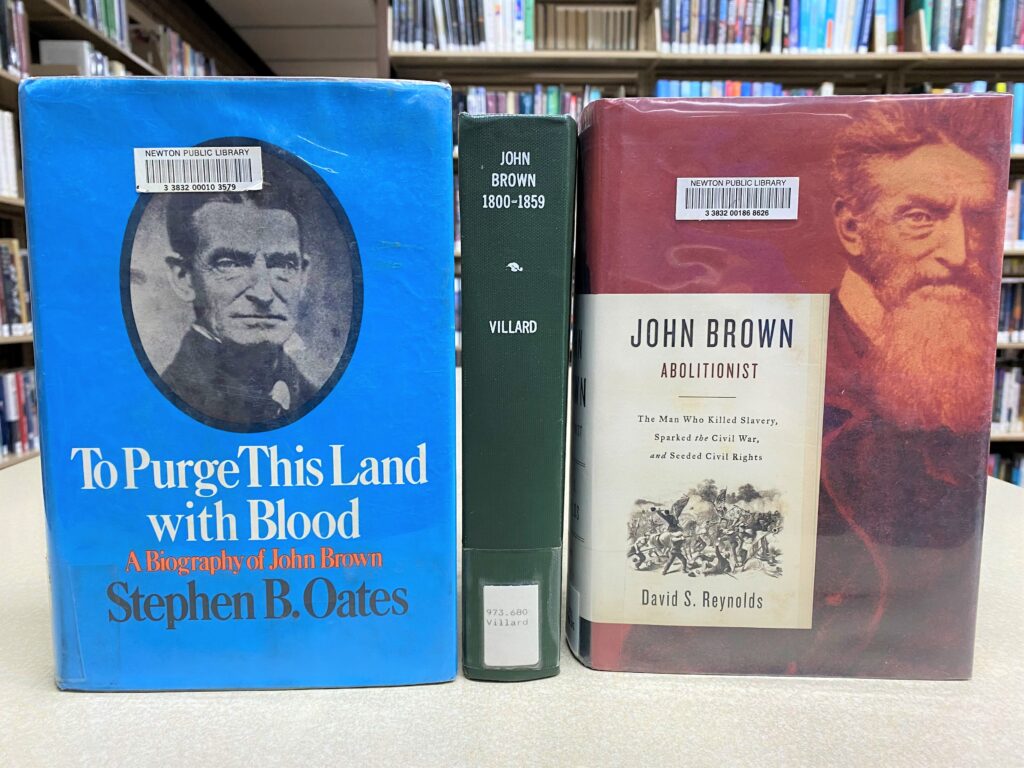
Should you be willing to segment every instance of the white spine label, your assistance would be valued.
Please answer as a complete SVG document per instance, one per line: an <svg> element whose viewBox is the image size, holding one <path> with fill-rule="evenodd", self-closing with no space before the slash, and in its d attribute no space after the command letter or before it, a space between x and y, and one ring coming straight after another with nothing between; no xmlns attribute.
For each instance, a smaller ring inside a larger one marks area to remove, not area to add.
<svg viewBox="0 0 1024 768"><path fill-rule="evenodd" d="M146 193L205 192L235 192L261 190L263 186L262 147L231 147L197 146L177 148L134 148L135 183L137 192Z"/></svg>
<svg viewBox="0 0 1024 768"><path fill-rule="evenodd" d="M676 201L676 220L696 221L713 220L794 220L798 219L799 177L700 177L696 178L677 178Z"/></svg>
<svg viewBox="0 0 1024 768"><path fill-rule="evenodd" d="M521 585L484 585L483 590L484 630L484 664L488 667L531 667L540 663L539 600L539 584Z"/></svg>

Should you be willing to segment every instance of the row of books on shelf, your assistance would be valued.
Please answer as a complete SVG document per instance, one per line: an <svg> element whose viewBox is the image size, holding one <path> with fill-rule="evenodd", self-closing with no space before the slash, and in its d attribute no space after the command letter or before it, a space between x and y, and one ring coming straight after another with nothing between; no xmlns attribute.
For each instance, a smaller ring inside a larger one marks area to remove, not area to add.
<svg viewBox="0 0 1024 768"><path fill-rule="evenodd" d="M9 73L19 77L28 73L28 67L31 60L27 19L24 2L20 0L0 0L0 66Z"/></svg>
<svg viewBox="0 0 1024 768"><path fill-rule="evenodd" d="M536 7L536 49L541 50L637 50L637 10L635 6L618 6L584 7L556 4L541 4Z"/></svg>
<svg viewBox="0 0 1024 768"><path fill-rule="evenodd" d="M128 72L123 62L110 58L96 49L91 42L82 40L44 40L39 42L39 67L33 67L34 72L41 75L113 76L126 76Z"/></svg>
<svg viewBox="0 0 1024 768"><path fill-rule="evenodd" d="M493 88L474 86L452 90L453 115L455 119L462 112L473 114L504 114L569 115L578 118L584 106L602 97L625 97L625 86L612 86L584 85L572 87L561 85L546 85L536 84L531 88Z"/></svg>
<svg viewBox="0 0 1024 768"><path fill-rule="evenodd" d="M132 49L135 54L169 76L216 76L218 72L216 60L195 48L174 29L163 25L146 25L141 23L132 25L131 32Z"/></svg>
<svg viewBox="0 0 1024 768"><path fill-rule="evenodd" d="M1024 203L1024 178L1016 178L1011 181L1008 191L1007 199L1005 241L1007 249L1014 249L1020 245L1024 245L1021 241L1024 241Z"/></svg>
<svg viewBox="0 0 1024 768"><path fill-rule="evenodd" d="M1024 453L1003 454L998 452L989 454L988 461L988 474L993 477L1020 486L1024 486Z"/></svg>
<svg viewBox="0 0 1024 768"><path fill-rule="evenodd" d="M563 50L636 50L638 36L638 17L636 4L581 6L577 4L544 3L535 5L532 0L395 0L392 5L391 48L396 51L456 50L504 51Z"/></svg>
<svg viewBox="0 0 1024 768"><path fill-rule="evenodd" d="M784 53L953 52L981 52L1020 51L1024 42L1024 5L1017 0L661 0L654 12L660 32L659 51L681 53Z"/></svg>
<svg viewBox="0 0 1024 768"><path fill-rule="evenodd" d="M39 450L39 425L35 375L34 370L26 369L0 373L0 452L0 460Z"/></svg>
<svg viewBox="0 0 1024 768"><path fill-rule="evenodd" d="M39 45L39 63L38 74L65 74L85 76L123 76L129 74L123 62L110 58L98 51L90 42L81 40L42 40ZM217 74L216 62L192 47L175 32L168 29L159 41L160 55L151 57L153 64L170 76L212 76ZM66 68L58 71L57 67Z"/></svg>
<svg viewBox="0 0 1024 768"><path fill-rule="evenodd" d="M1024 3L1016 0L662 0L652 15L662 53L799 53L978 52L1018 52L1024 49ZM392 51L452 50L511 51L556 50L635 50L638 38L638 17L636 4L584 6L517 0L392 0Z"/></svg>
<svg viewBox="0 0 1024 768"><path fill-rule="evenodd" d="M1022 375L1024 368L1020 363L1010 363L1002 361L997 364L995 371L992 430L992 434L1018 434L1024 431L1024 423L1022 423Z"/></svg>
<svg viewBox="0 0 1024 768"><path fill-rule="evenodd" d="M13 113L6 110L0 110L0 196L16 198L20 196L20 189L17 156L17 138Z"/></svg>
<svg viewBox="0 0 1024 768"><path fill-rule="evenodd" d="M655 97L753 97L833 95L834 85L830 82L823 83L817 87L785 87L782 83L772 82L728 80L698 81L687 81L660 79L656 82Z"/></svg>
<svg viewBox="0 0 1024 768"><path fill-rule="evenodd" d="M0 239L0 337L20 336L32 334L32 319L30 307L30 293L28 259L28 252L21 249L16 238Z"/></svg>
<svg viewBox="0 0 1024 768"><path fill-rule="evenodd" d="M1001 289L1000 308L998 319L997 341L1003 343L1013 343L1024 342L1024 280L1010 278L1004 281Z"/></svg>
<svg viewBox="0 0 1024 768"><path fill-rule="evenodd" d="M624 85L548 85L536 84L531 88L515 88L470 86L453 90L453 116L465 111L471 114L568 114L578 118L582 108L592 101L602 97L620 98L626 95ZM835 86L832 81L824 81L815 86L788 86L778 82L753 80L677 80L664 78L656 80L654 96L658 97L815 96L834 94ZM1024 151L1024 83L973 81L952 83L943 87L924 86L923 91L931 94L999 92L1014 94L1012 141L1015 150ZM1020 213L1020 179L1010 190L1006 239L1008 244L1024 239L1024 230L1009 225Z"/></svg>
<svg viewBox="0 0 1024 768"><path fill-rule="evenodd" d="M129 25L125 0L64 0L67 7L94 28L104 35L123 47L127 47Z"/></svg>
<svg viewBox="0 0 1024 768"><path fill-rule="evenodd" d="M133 51L143 59L170 76L212 76L217 74L216 61L190 45L175 29L162 25L131 24L131 43ZM88 40L40 40L38 44L38 63L43 68L36 74L76 74L84 76L120 76L128 74L123 62L110 58L98 50ZM18 77L30 74L32 63L27 17L23 0L0 0L0 67ZM78 3L69 3L69 8L123 47L128 43L128 24L124 9L124 0L84 0ZM53 67L73 68L56 72Z"/></svg>

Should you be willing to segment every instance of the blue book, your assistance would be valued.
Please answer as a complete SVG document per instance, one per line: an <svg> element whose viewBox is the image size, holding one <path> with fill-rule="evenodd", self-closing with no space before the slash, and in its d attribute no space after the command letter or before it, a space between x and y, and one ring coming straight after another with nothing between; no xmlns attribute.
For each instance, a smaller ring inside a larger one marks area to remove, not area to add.
<svg viewBox="0 0 1024 768"><path fill-rule="evenodd" d="M824 52L826 47L827 29L827 7L829 0L812 0L812 7L814 14L812 21L813 30L812 35L814 42L814 50L818 52Z"/></svg>
<svg viewBox="0 0 1024 768"><path fill-rule="evenodd" d="M897 51L899 44L899 32L901 21L899 11L899 0L888 0L888 5L886 15L886 34L887 46L889 51Z"/></svg>
<svg viewBox="0 0 1024 768"><path fill-rule="evenodd" d="M664 79L657 79L655 87L655 97L666 97L670 95L670 85L668 80Z"/></svg>
<svg viewBox="0 0 1024 768"><path fill-rule="evenodd" d="M689 53L689 36L691 12L691 0L679 0L678 5L678 10L679 16L677 33L678 47L681 52Z"/></svg>
<svg viewBox="0 0 1024 768"><path fill-rule="evenodd" d="M784 7L788 24L788 34L783 48L784 52L798 52L800 44L800 0L781 0L787 4Z"/></svg>
<svg viewBox="0 0 1024 768"><path fill-rule="evenodd" d="M741 91L740 95L745 97L749 97L753 95L753 84L749 81L743 81L741 84Z"/></svg>
<svg viewBox="0 0 1024 768"><path fill-rule="evenodd" d="M698 51L703 52L706 47L708 39L708 8L709 0L699 0L698 13Z"/></svg>
<svg viewBox="0 0 1024 768"><path fill-rule="evenodd" d="M1002 51L1007 50L1011 50L1016 41L1014 40L1015 24L1015 16L1017 4L1014 0L1001 0L998 22L998 50Z"/></svg>
<svg viewBox="0 0 1024 768"><path fill-rule="evenodd" d="M661 19L660 42L659 49L663 52L671 51L673 19L673 15L675 4L675 0L661 0L660 13L661 11Z"/></svg>
<svg viewBox="0 0 1024 768"><path fill-rule="evenodd" d="M1024 82L1013 83L1012 132L1011 144L1013 151L1019 151L1019 147L1024 144Z"/></svg>
<svg viewBox="0 0 1024 768"><path fill-rule="evenodd" d="M109 78L42 78L22 83L20 98L43 446L42 452L58 687L79 690L217 689L395 685L451 680L456 671L455 437L451 100L448 86L395 81Z"/></svg>
<svg viewBox="0 0 1024 768"><path fill-rule="evenodd" d="M1017 238L1019 240L1024 239L1024 205L1018 205L1018 215Z"/></svg>
<svg viewBox="0 0 1024 768"><path fill-rule="evenodd" d="M857 52L859 32L859 26L863 10L864 0L853 0L853 4L852 13L849 18L851 25L851 29L843 35L849 35L841 43L840 50L846 52ZM846 46L847 41L850 43Z"/></svg>
<svg viewBox="0 0 1024 768"><path fill-rule="evenodd" d="M857 53L867 53L870 42L871 27L874 16L874 0L863 0L863 3L860 14L857 38L855 42Z"/></svg>
<svg viewBox="0 0 1024 768"><path fill-rule="evenodd" d="M827 52L838 52L837 43L835 31L836 27L836 0L827 0L825 7L821 35L821 49Z"/></svg>
<svg viewBox="0 0 1024 768"><path fill-rule="evenodd" d="M812 29L812 25L813 5L820 0L794 0L797 4L799 27L798 37L799 45L799 53L812 52L814 43L811 35Z"/></svg>

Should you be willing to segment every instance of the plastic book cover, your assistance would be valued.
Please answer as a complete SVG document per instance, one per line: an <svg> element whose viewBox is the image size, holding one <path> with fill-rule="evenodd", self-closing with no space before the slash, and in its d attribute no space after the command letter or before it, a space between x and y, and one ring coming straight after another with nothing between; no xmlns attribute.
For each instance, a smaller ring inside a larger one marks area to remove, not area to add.
<svg viewBox="0 0 1024 768"><path fill-rule="evenodd" d="M582 117L580 221L573 376L572 497L567 633L575 653L600 669L673 672L789 674L952 679L971 675L984 502L1009 148L1010 99L1003 95L706 100L612 100L591 104Z"/></svg>
<svg viewBox="0 0 1024 768"><path fill-rule="evenodd" d="M53 78L26 81L20 94L30 237L46 508L58 687L87 690L266 688L410 684L450 680L456 672L456 573L451 125L450 90L444 85L392 81L115 78Z"/></svg>

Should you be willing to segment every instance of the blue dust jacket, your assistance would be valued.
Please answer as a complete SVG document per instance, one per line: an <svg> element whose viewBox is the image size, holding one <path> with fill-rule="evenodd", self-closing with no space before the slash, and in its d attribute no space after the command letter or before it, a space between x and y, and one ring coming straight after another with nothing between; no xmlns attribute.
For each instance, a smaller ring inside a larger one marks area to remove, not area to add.
<svg viewBox="0 0 1024 768"><path fill-rule="evenodd" d="M448 681L456 672L453 241L450 94L447 86L392 81L100 78L27 80L20 92L43 441L43 464L58 687L85 690L260 688L388 685Z"/></svg>

